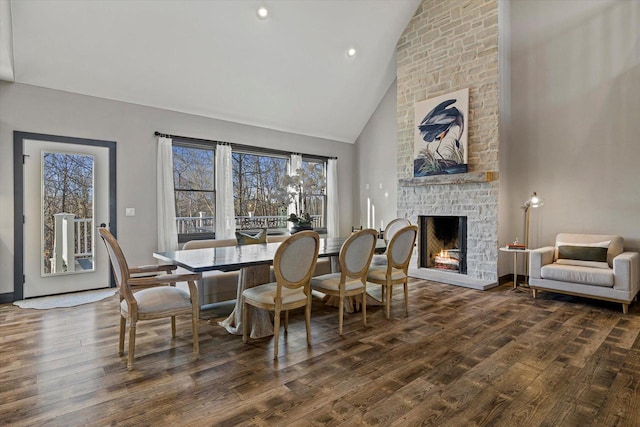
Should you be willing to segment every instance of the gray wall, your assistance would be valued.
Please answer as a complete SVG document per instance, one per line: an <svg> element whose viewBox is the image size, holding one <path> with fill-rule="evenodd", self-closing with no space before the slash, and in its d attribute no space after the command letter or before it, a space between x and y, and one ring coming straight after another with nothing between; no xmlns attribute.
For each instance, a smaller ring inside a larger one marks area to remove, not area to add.
<svg viewBox="0 0 640 427"><path fill-rule="evenodd" d="M354 204L356 211L354 226L367 226L367 199L371 199L371 203L375 208L375 228L380 229L381 225L385 226L393 219L397 217L397 166L395 160L397 156L396 123L397 87L394 81L355 143L357 156L357 184L358 192L353 193L355 197Z"/></svg>
<svg viewBox="0 0 640 427"><path fill-rule="evenodd" d="M640 167L636 164L640 158L640 31L640 2L621 0L556 0L544 1L512 0L499 2L500 62L500 141L499 160L500 182L499 215L499 242L501 246L518 238L524 241L524 212L520 207L534 190L545 200L544 207L531 211L531 247L552 244L557 232L581 232L623 235L627 248L640 250ZM366 138L384 144L386 139L375 135L378 126L384 128L394 110L388 94L357 142L360 196L355 203L367 201L363 184L382 181L392 194L397 178L388 174L375 181L379 169L389 165L377 159L393 153L389 151L371 157L371 150L381 149L363 144ZM498 265L498 276L512 273L512 257L502 256ZM359 218L367 217L361 206Z"/></svg>
<svg viewBox="0 0 640 427"><path fill-rule="evenodd" d="M586 2L581 0L541 1L513 0L511 4L511 114L506 143L509 147L502 177L509 181L507 215L509 224L503 241L524 235L522 203L534 190L545 200L544 207L533 211L531 222L532 246L552 244L558 232L617 234L623 236L627 247L640 249L640 170L638 164L640 154L640 1L604 0Z"/></svg>
<svg viewBox="0 0 640 427"><path fill-rule="evenodd" d="M338 157L338 176L341 196L339 201L341 233L348 232L353 221L353 185L354 145L265 129L175 112L20 84L0 81L0 280L0 294L13 292L13 139L13 130L48 134L117 141L118 236L130 263L135 265L153 262L152 254L157 247L156 190L156 139L153 134L156 130L168 133L304 153ZM136 207L136 217L124 217L125 207Z"/></svg>

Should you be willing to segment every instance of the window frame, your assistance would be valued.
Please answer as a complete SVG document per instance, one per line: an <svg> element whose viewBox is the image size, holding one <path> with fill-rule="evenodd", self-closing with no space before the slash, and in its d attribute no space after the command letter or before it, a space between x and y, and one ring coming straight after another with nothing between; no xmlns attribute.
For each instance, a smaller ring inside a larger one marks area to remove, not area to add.
<svg viewBox="0 0 640 427"><path fill-rule="evenodd" d="M176 196L178 192L200 192L212 194L214 202L214 219L217 208L217 204L215 204L216 194L215 164L216 148L214 144L196 143L181 140L175 137L172 141L172 150L174 146L195 149L210 151L213 153L212 166L212 178L213 190L194 189L188 189L176 188L175 178L174 181L174 195L176 207L176 212L178 200ZM211 232L205 232L183 233L177 232L178 243L184 243L191 240L196 240L215 239L215 229ZM175 162L174 164L174 174L175 172Z"/></svg>
<svg viewBox="0 0 640 427"><path fill-rule="evenodd" d="M202 192L211 193L215 201L216 193L215 166L216 146L220 141L208 140L175 136L170 136L172 139L172 145L181 147L213 151L213 157L212 167L213 175L213 190L187 189L176 188L174 183L174 198L178 191ZM292 152L281 150L223 142L230 145L233 153L272 157L286 159L290 164ZM308 162L323 164L323 172L325 180L325 187L321 194L313 194L323 198L322 225L314 229L321 234L326 234L327 208L327 197L326 180L327 168L329 157L317 155L301 154L303 163ZM178 233L178 243L184 243L191 240L216 239L215 228L213 232L191 233ZM214 206L214 218L217 214L217 203Z"/></svg>
<svg viewBox="0 0 640 427"><path fill-rule="evenodd" d="M327 176L328 158L319 157L307 155L302 155L302 164L309 163L313 163L322 164L323 168L323 173L325 184L322 194L312 194L317 197L322 197L322 219L321 223L319 227L314 227L314 230L318 231L319 234L326 234L327 232L327 189L326 182Z"/></svg>

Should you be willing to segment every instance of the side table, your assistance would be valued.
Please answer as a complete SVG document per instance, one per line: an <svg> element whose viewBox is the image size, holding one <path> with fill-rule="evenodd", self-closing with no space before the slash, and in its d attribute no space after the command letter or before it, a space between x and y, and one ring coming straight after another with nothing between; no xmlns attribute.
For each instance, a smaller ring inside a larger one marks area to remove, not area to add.
<svg viewBox="0 0 640 427"><path fill-rule="evenodd" d="M513 273L514 277L513 282L513 288L515 289L518 287L517 282L517 259L519 253L525 253L525 272L527 271L526 267L527 261L528 263L527 256L531 249L511 249L507 247L499 247L499 251L513 253L513 257L514 265Z"/></svg>

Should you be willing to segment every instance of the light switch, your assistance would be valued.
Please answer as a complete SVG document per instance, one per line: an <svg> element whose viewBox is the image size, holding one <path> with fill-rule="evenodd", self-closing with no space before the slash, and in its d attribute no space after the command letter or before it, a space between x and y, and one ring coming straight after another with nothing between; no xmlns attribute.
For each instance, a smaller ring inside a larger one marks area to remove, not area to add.
<svg viewBox="0 0 640 427"><path fill-rule="evenodd" d="M135 216L135 208L126 208L125 211L125 216L130 217Z"/></svg>

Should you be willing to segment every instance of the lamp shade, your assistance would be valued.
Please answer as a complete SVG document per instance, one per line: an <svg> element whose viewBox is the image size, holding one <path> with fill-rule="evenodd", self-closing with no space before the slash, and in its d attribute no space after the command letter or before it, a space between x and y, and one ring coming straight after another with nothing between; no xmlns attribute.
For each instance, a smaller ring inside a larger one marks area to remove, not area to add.
<svg viewBox="0 0 640 427"><path fill-rule="evenodd" d="M534 191L527 201L525 202L523 207L525 211L525 247L529 248L529 235L530 231L529 227L530 215L530 208L537 208L542 206L544 202L543 202L542 198L539 197L535 191Z"/></svg>
<svg viewBox="0 0 640 427"><path fill-rule="evenodd" d="M543 205L544 203L543 199L538 196L536 192L533 192L529 199L525 202L525 208L537 208Z"/></svg>

